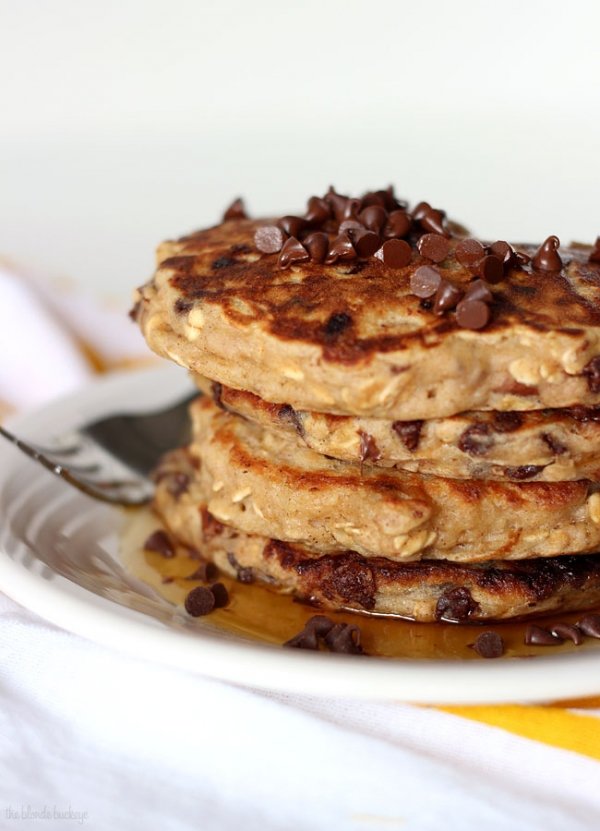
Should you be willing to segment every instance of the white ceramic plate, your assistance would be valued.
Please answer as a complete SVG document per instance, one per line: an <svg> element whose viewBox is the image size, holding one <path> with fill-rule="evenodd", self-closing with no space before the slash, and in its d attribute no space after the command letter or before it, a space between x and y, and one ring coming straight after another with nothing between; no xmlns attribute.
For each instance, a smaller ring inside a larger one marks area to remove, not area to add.
<svg viewBox="0 0 600 831"><path fill-rule="evenodd" d="M600 652L594 650L524 659L481 660L393 660L288 650L215 630L208 619L194 620L186 617L140 580L127 573L120 562L119 543L123 513L85 497L40 468L9 445L0 446L0 589L23 605L56 624L92 640L141 657L250 686L310 694L388 698L427 703L470 703L556 700L600 693ZM21 436L44 443L81 423L111 412L159 408L190 390L185 372L170 367L108 377L78 394L59 401L30 416L14 420L10 426Z"/></svg>

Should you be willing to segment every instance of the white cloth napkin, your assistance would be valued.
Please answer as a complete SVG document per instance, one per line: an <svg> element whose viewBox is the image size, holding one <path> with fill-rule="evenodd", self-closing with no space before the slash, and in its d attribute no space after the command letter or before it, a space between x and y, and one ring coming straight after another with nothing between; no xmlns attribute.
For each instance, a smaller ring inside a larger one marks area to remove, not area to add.
<svg viewBox="0 0 600 831"><path fill-rule="evenodd" d="M599 764L588 757L552 747L434 709L400 704L348 701L260 693L124 656L54 627L0 594L0 829L73 829L79 825L92 829L193 829L197 831L292 831L406 829L413 831L575 831L600 828ZM84 319L86 339L102 345L107 318L75 296L61 306L57 295L52 309L34 286L6 270L0 273L0 397L14 408L29 406L86 382L90 374L69 328L69 308L77 308L77 321ZM129 325L113 315L109 340L114 356L144 354L137 340L127 342Z"/></svg>

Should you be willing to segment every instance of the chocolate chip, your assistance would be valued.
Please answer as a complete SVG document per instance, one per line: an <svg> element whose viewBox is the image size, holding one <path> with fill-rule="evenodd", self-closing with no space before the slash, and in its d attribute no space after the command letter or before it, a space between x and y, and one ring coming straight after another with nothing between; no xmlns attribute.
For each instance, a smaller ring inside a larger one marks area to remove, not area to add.
<svg viewBox="0 0 600 831"><path fill-rule="evenodd" d="M211 265L211 269L217 270L230 267L236 263L236 261L230 257L226 256L221 256L213 261Z"/></svg>
<svg viewBox="0 0 600 831"><path fill-rule="evenodd" d="M329 248L325 261L328 264L334 264L340 261L346 261L355 259L356 253L349 236L348 233L343 233L334 239Z"/></svg>
<svg viewBox="0 0 600 831"><path fill-rule="evenodd" d="M192 617L197 617L206 615L213 611L215 604L215 599L211 589L204 587L196 587L188 593L185 599L184 604L186 610Z"/></svg>
<svg viewBox="0 0 600 831"><path fill-rule="evenodd" d="M342 623L334 625L324 638L324 642L331 652L342 654L362 654L363 652L361 645L361 634L359 626Z"/></svg>
<svg viewBox="0 0 600 831"><path fill-rule="evenodd" d="M177 314L187 314L193 307L193 302L185 300L182 298L178 298L175 302L174 309Z"/></svg>
<svg viewBox="0 0 600 831"><path fill-rule="evenodd" d="M229 563L236 571L236 579L243 584L248 584L253 583L255 579L253 570L249 567L242 567L232 552L227 552L227 559Z"/></svg>
<svg viewBox="0 0 600 831"><path fill-rule="evenodd" d="M458 446L461 451L472 456L484 456L494 444L494 439L492 435L490 426L486 423L475 423L463 431L458 441Z"/></svg>
<svg viewBox="0 0 600 831"><path fill-rule="evenodd" d="M531 257L527 254L523 252L517 251L515 253L516 262L519 267L523 267L527 265L531 262Z"/></svg>
<svg viewBox="0 0 600 831"><path fill-rule="evenodd" d="M315 615L307 621L303 630L285 643L283 645L288 647L317 650L319 643L318 639L326 636L335 625L333 621L323 615Z"/></svg>
<svg viewBox="0 0 600 831"><path fill-rule="evenodd" d="M515 252L511 245L505 241L500 240L493 243L489 248L490 253L497 257L501 261L505 273L512 266L516 264L517 260Z"/></svg>
<svg viewBox="0 0 600 831"><path fill-rule="evenodd" d="M227 409L223 403L222 400L223 385L218 382L211 382L211 392L214 403L222 410L227 411Z"/></svg>
<svg viewBox="0 0 600 831"><path fill-rule="evenodd" d="M594 247L590 253L588 258L588 262L593 263L600 263L600 237L597 237Z"/></svg>
<svg viewBox="0 0 600 831"><path fill-rule="evenodd" d="M412 256L412 252L410 246L406 241L397 239L388 239L378 251L373 255L387 266L393 268L402 268L406 266L410 263Z"/></svg>
<svg viewBox="0 0 600 831"><path fill-rule="evenodd" d="M254 238L254 242L256 247L260 252L268 254L278 253L283 247L286 237L283 231L278 226L262 226L255 231Z"/></svg>
<svg viewBox="0 0 600 831"><path fill-rule="evenodd" d="M379 205L370 205L362 210L359 214L359 220L365 228L379 235L386 223L387 219L387 214L384 208Z"/></svg>
<svg viewBox="0 0 600 831"><path fill-rule="evenodd" d="M160 554L166 558L173 558L175 555L175 551L173 543L168 534L163 530L157 530L150 535L146 540L143 547L145 551L155 552Z"/></svg>
<svg viewBox="0 0 600 831"><path fill-rule="evenodd" d="M304 437L305 432L301 417L297 411L289 404L285 404L280 407L277 413L278 418L282 421L290 423L295 429L299 436Z"/></svg>
<svg viewBox="0 0 600 831"><path fill-rule="evenodd" d="M319 646L317 635L315 631L309 631L303 630L297 634L283 644L283 647L303 649L317 650Z"/></svg>
<svg viewBox="0 0 600 831"><path fill-rule="evenodd" d="M210 591L212 592L214 600L214 607L219 608L227 606L229 602L229 594L224 584L220 582L217 582L210 587Z"/></svg>
<svg viewBox="0 0 600 831"><path fill-rule="evenodd" d="M415 206L411 212L411 215L414 220L418 221L425 216L428 212L432 210L431 206L428 202L422 201Z"/></svg>
<svg viewBox="0 0 600 831"><path fill-rule="evenodd" d="M547 238L534 255L532 261L533 268L537 270L548 271L559 271L562 267L562 260L558 252L560 242L557 236L552 235Z"/></svg>
<svg viewBox="0 0 600 831"><path fill-rule="evenodd" d="M414 452L418 447L420 441L420 437L423 424L423 420L414 420L412 421L394 421L391 426L402 441L407 450Z"/></svg>
<svg viewBox="0 0 600 831"><path fill-rule="evenodd" d="M600 615L596 614L592 614L586 616L579 621L576 624L583 634L589 637L600 639Z"/></svg>
<svg viewBox="0 0 600 831"><path fill-rule="evenodd" d="M576 645L580 645L583 641L581 630L576 626L565 623L557 623L551 627L551 634L562 640L571 640Z"/></svg>
<svg viewBox="0 0 600 831"><path fill-rule="evenodd" d="M439 598L436 605L435 613L435 617L438 621L443 620L457 622L464 622L479 608L479 604L473 599L469 590L465 587L458 587L445 591Z"/></svg>
<svg viewBox="0 0 600 831"><path fill-rule="evenodd" d="M430 233L422 235L417 244L417 248L422 256L436 263L443 261L448 256L450 245L449 240L443 235L435 233Z"/></svg>
<svg viewBox="0 0 600 831"><path fill-rule="evenodd" d="M364 230L364 227L359 221L351 219L342 221L339 226L338 230L338 234L343 234L349 231Z"/></svg>
<svg viewBox="0 0 600 831"><path fill-rule="evenodd" d="M387 221L384 227L383 234L386 239L398 238L397 239L406 237L411 230L412 224L410 216L403 210L392 211L388 216Z"/></svg>
<svg viewBox="0 0 600 831"><path fill-rule="evenodd" d="M320 225L327 221L331 216L331 210L329 205L326 200L319 197L313 196L308 201L307 210L305 216L306 221L313 225Z"/></svg>
<svg viewBox="0 0 600 831"><path fill-rule="evenodd" d="M373 436L364 431L359 429L358 431L359 439L359 447L360 461L378 461L382 455Z"/></svg>
<svg viewBox="0 0 600 831"><path fill-rule="evenodd" d="M471 647L483 658L490 659L501 657L504 653L505 648L503 639L499 634L493 631L487 631L480 634Z"/></svg>
<svg viewBox="0 0 600 831"><path fill-rule="evenodd" d="M338 224L345 219L351 218L346 215L346 211L349 200L346 196L336 193L332 186L330 187L324 198L329 205Z"/></svg>
<svg viewBox="0 0 600 831"><path fill-rule="evenodd" d="M173 583L175 579L173 576L166 575L161 578L161 583L164 584L168 584Z"/></svg>
<svg viewBox="0 0 600 831"><path fill-rule="evenodd" d="M198 580L204 582L208 582L216 577L218 570L214 563L210 562L201 562L193 572L185 577L186 580Z"/></svg>
<svg viewBox="0 0 600 831"><path fill-rule="evenodd" d="M544 466L527 465L525 466L504 468L504 475L511 480L522 481L530 479L538 475L542 471Z"/></svg>
<svg viewBox="0 0 600 831"><path fill-rule="evenodd" d="M554 645L558 645L562 642L562 638L554 636L549 630L533 624L527 627L524 638L524 643L527 645L541 645L545 646Z"/></svg>
<svg viewBox="0 0 600 831"><path fill-rule="evenodd" d="M433 233L445 235L446 234L446 230L444 226L444 216L442 212L436 209L430 208L419 220L421 227L425 230Z"/></svg>
<svg viewBox="0 0 600 831"><path fill-rule="evenodd" d="M296 263L303 262L309 260L309 254L305 247L294 237L290 237L285 243L279 256L278 263L279 268L284 269Z"/></svg>
<svg viewBox="0 0 600 831"><path fill-rule="evenodd" d="M462 290L446 280L442 279L436 292L433 309L434 313L441 314L456 307L463 296Z"/></svg>
<svg viewBox="0 0 600 831"><path fill-rule="evenodd" d="M347 329L352 323L352 319L350 315L344 312L332 314L325 325L325 334L330 337L333 336L338 335Z"/></svg>
<svg viewBox="0 0 600 831"><path fill-rule="evenodd" d="M595 394L600 393L600 356L596 356L587 363L582 372L582 375L587 378L588 387L590 391Z"/></svg>
<svg viewBox="0 0 600 831"><path fill-rule="evenodd" d="M470 270L477 270L481 261L485 255L485 249L481 242L475 239L469 238L459 242L456 247L455 251L455 255L459 263Z"/></svg>
<svg viewBox="0 0 600 831"><path fill-rule="evenodd" d="M287 233L290 237L294 237L298 238L302 232L307 227L307 223L306 219L296 216L288 216L281 217L278 221L278 226Z"/></svg>
<svg viewBox="0 0 600 831"><path fill-rule="evenodd" d="M166 487L168 492L177 500L183 493L187 492L189 487L190 477L186 474L182 472L173 472L168 478Z"/></svg>
<svg viewBox="0 0 600 831"><path fill-rule="evenodd" d="M490 318L490 309L488 305L481 300L473 299L465 299L456 306L456 317L458 325L465 329L478 330L486 326Z"/></svg>
<svg viewBox="0 0 600 831"><path fill-rule="evenodd" d="M378 250L381 244L380 237L374 232L359 228L350 231L350 236L355 249L359 257L370 257Z"/></svg>
<svg viewBox="0 0 600 831"><path fill-rule="evenodd" d="M329 246L329 239L327 234L323 232L313 232L306 237L303 244L308 252L312 262L323 263L327 254Z"/></svg>
<svg viewBox="0 0 600 831"><path fill-rule="evenodd" d="M225 221L239 219L247 219L247 216L244 203L241 198L236 198L224 212L222 221Z"/></svg>
<svg viewBox="0 0 600 831"><path fill-rule="evenodd" d="M477 279L469 285L465 293L464 301L482 301L485 303L491 303L493 300L493 296L487 284L482 279Z"/></svg>
<svg viewBox="0 0 600 831"><path fill-rule="evenodd" d="M499 282L503 279L504 271L502 260L493 255L488 255L483 257L479 265L479 273L481 277L489 283L494 284Z"/></svg>
<svg viewBox="0 0 600 831"><path fill-rule="evenodd" d="M335 624L332 620L323 615L315 615L309 619L305 625L305 631L315 632L317 636L322 637L328 634Z"/></svg>
<svg viewBox="0 0 600 831"><path fill-rule="evenodd" d="M513 432L521 426L523 422L523 415L518 412L493 412L493 428L496 432L503 433Z"/></svg>
<svg viewBox="0 0 600 831"><path fill-rule="evenodd" d="M541 438L544 442L555 455L562 455L567 451L567 447L558 439L550 433L541 433Z"/></svg>
<svg viewBox="0 0 600 831"><path fill-rule="evenodd" d="M430 266L421 266L411 275L410 286L411 292L418 297L425 299L435 295L440 285L442 279L438 270Z"/></svg>

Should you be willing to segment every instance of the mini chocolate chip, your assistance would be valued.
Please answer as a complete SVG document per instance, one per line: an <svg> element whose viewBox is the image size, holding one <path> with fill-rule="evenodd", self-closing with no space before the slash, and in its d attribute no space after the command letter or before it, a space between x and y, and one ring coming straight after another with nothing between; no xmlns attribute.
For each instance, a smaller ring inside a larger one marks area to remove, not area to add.
<svg viewBox="0 0 600 831"><path fill-rule="evenodd" d="M359 453L361 462L368 461L378 461L382 455L373 436L364 431L359 429L358 431L359 439Z"/></svg>
<svg viewBox="0 0 600 831"><path fill-rule="evenodd" d="M592 614L586 616L579 621L576 624L583 634L589 637L600 639L600 615L596 614Z"/></svg>
<svg viewBox="0 0 600 831"><path fill-rule="evenodd" d="M256 247L261 253L272 254L280 252L283 247L286 237L283 231L278 227L273 225L271 226L263 226L257 229L254 235L254 242Z"/></svg>
<svg viewBox="0 0 600 831"><path fill-rule="evenodd" d="M255 579L253 570L249 567L243 567L237 560L233 552L227 552L227 559L229 563L236 571L236 579L240 582L246 584L253 583Z"/></svg>
<svg viewBox="0 0 600 831"><path fill-rule="evenodd" d="M219 608L227 606L229 602L229 594L224 584L218 581L209 588L212 593L214 598L214 604L215 608Z"/></svg>
<svg viewBox="0 0 600 831"><path fill-rule="evenodd" d="M545 271L560 271L563 263L558 251L560 244L559 237L552 235L547 238L534 255L532 259L532 265L534 269Z"/></svg>
<svg viewBox="0 0 600 831"><path fill-rule="evenodd" d="M496 432L503 433L513 432L523 425L523 415L518 412L493 412L493 428Z"/></svg>
<svg viewBox="0 0 600 831"><path fill-rule="evenodd" d="M279 268L285 269L291 265L309 260L309 253L303 245L295 237L291 237L286 240L279 256L278 263Z"/></svg>
<svg viewBox="0 0 600 831"><path fill-rule="evenodd" d="M465 329L478 330L486 326L490 318L490 310L488 305L481 300L473 299L465 299L456 306L456 317L458 325Z"/></svg>
<svg viewBox="0 0 600 831"><path fill-rule="evenodd" d="M307 210L305 216L306 221L313 225L320 225L327 221L331 216L331 210L329 205L326 200L316 196L312 196L308 201Z"/></svg>
<svg viewBox="0 0 600 831"><path fill-rule="evenodd" d="M306 219L296 216L287 215L279 219L277 223L280 228L286 232L289 236L298 238L302 232L307 227L307 223Z"/></svg>
<svg viewBox="0 0 600 831"><path fill-rule="evenodd" d="M168 492L177 499L190 488L189 487L190 477L186 474L182 472L173 472L168 478L166 487Z"/></svg>
<svg viewBox="0 0 600 831"><path fill-rule="evenodd" d="M583 641L582 633L578 627L567 623L557 623L551 627L551 634L558 638L565 640L569 639L576 645L580 645Z"/></svg>
<svg viewBox="0 0 600 831"><path fill-rule="evenodd" d="M430 233L422 235L417 244L417 248L422 256L436 263L443 261L448 256L450 245L449 240L443 235L435 233Z"/></svg>
<svg viewBox="0 0 600 831"><path fill-rule="evenodd" d="M315 631L310 631L302 630L283 644L283 647L304 649L317 650L319 645L317 635Z"/></svg>
<svg viewBox="0 0 600 831"><path fill-rule="evenodd" d="M331 187L330 187L324 198L329 205L338 224L348 217L345 214L348 201L348 197L339 194Z"/></svg>
<svg viewBox="0 0 600 831"><path fill-rule="evenodd" d="M383 232L384 237L388 239L395 238L405 238L411 230L412 224L410 216L403 210L397 210L389 214Z"/></svg>
<svg viewBox="0 0 600 831"><path fill-rule="evenodd" d="M487 659L491 659L501 657L504 653L505 648L503 639L499 634L493 631L487 631L480 634L476 639L472 647L480 656Z"/></svg>
<svg viewBox="0 0 600 831"><path fill-rule="evenodd" d="M193 307L193 302L185 300L182 298L178 298L175 302L174 309L177 314L187 314Z"/></svg>
<svg viewBox="0 0 600 831"><path fill-rule="evenodd" d="M184 603L186 611L193 617L197 617L206 615L213 611L215 607L215 598L211 589L199 586L191 590L186 597Z"/></svg>
<svg viewBox="0 0 600 831"><path fill-rule="evenodd" d="M328 336L334 336L339 334L346 330L352 323L352 319L350 315L344 312L332 314L325 325L325 334Z"/></svg>
<svg viewBox="0 0 600 831"><path fill-rule="evenodd" d="M323 232L313 232L306 237L303 244L308 252L312 262L323 263L327 254L329 246L329 239L327 234Z"/></svg>
<svg viewBox="0 0 600 831"><path fill-rule="evenodd" d="M517 251L516 250L515 255L517 265L522 268L527 265L531 262L531 257L527 254L523 252Z"/></svg>
<svg viewBox="0 0 600 831"><path fill-rule="evenodd" d="M444 215L441 211L431 208L419 219L420 226L426 231L444 235L446 234L446 230L444 226Z"/></svg>
<svg viewBox="0 0 600 831"><path fill-rule="evenodd" d="M431 297L436 294L442 279L438 270L433 267L424 265L419 267L411 276L410 285L411 292L418 297L425 299Z"/></svg>
<svg viewBox="0 0 600 831"><path fill-rule="evenodd" d="M590 391L595 394L600 393L600 356L596 356L587 363L582 372L582 375L587 378L588 387Z"/></svg>
<svg viewBox="0 0 600 831"><path fill-rule="evenodd" d="M431 205L427 202L421 201L412 209L411 214L412 218L416 221L418 221L427 214L427 212L432 210Z"/></svg>
<svg viewBox="0 0 600 831"><path fill-rule="evenodd" d="M218 382L211 382L211 392L214 403L222 410L227 411L227 409L223 403L222 400L223 385Z"/></svg>
<svg viewBox="0 0 600 831"><path fill-rule="evenodd" d="M343 221L339 226L338 230L338 234L344 234L345 232L359 230L364 230L364 226L358 221L353 219L349 219Z"/></svg>
<svg viewBox="0 0 600 831"><path fill-rule="evenodd" d="M314 632L318 637L322 637L326 636L335 624L331 619L323 615L314 615L305 623L305 631Z"/></svg>
<svg viewBox="0 0 600 831"><path fill-rule="evenodd" d="M318 639L324 637L331 631L335 624L332 620L323 615L315 615L307 621L302 631L282 645L288 647L317 650L319 643Z"/></svg>
<svg viewBox="0 0 600 831"><path fill-rule="evenodd" d="M163 530L157 530L150 535L146 540L143 547L145 551L155 552L160 554L166 558L173 558L175 555L175 551L173 543L168 534Z"/></svg>
<svg viewBox="0 0 600 831"><path fill-rule="evenodd" d="M210 562L201 562L193 572L185 577L186 580L198 580L204 582L208 582L217 576L218 570L214 563Z"/></svg>
<svg viewBox="0 0 600 831"><path fill-rule="evenodd" d="M387 213L383 207L379 205L370 205L362 210L359 214L359 220L365 228L377 234L380 234L387 221Z"/></svg>
<svg viewBox="0 0 600 831"><path fill-rule="evenodd" d="M525 466L504 468L504 475L511 480L522 481L530 479L536 476L543 470L544 466L527 465Z"/></svg>
<svg viewBox="0 0 600 831"><path fill-rule="evenodd" d="M236 198L224 212L222 221L225 221L239 219L247 219L247 215L244 203L241 198Z"/></svg>
<svg viewBox="0 0 600 831"><path fill-rule="evenodd" d="M361 203L359 199L353 198L347 198L346 204L344 210L341 220L342 222L346 220L358 220L358 213L361 207Z"/></svg>
<svg viewBox="0 0 600 831"><path fill-rule="evenodd" d="M472 238L468 238L460 241L457 245L455 251L456 258L461 265L471 270L477 270L481 261L484 257L486 252L482 243L477 240Z"/></svg>
<svg viewBox="0 0 600 831"><path fill-rule="evenodd" d="M393 268L401 268L406 267L410 263L412 256L411 246L405 241L397 239L388 239L378 251L373 255L387 266Z"/></svg>
<svg viewBox="0 0 600 831"><path fill-rule="evenodd" d="M482 301L485 303L491 303L493 300L493 296L486 282L480 279L477 279L468 286L465 294L464 301Z"/></svg>
<svg viewBox="0 0 600 831"><path fill-rule="evenodd" d="M324 642L331 652L342 654L362 654L363 652L361 645L361 633L358 626L344 623L340 623L334 625L324 637Z"/></svg>
<svg viewBox="0 0 600 831"><path fill-rule="evenodd" d="M541 433L541 438L544 442L555 455L562 455L567 451L567 447L558 439L550 433Z"/></svg>
<svg viewBox="0 0 600 831"><path fill-rule="evenodd" d="M435 612L435 617L438 621L443 620L459 622L464 622L479 608L479 604L474 600L469 590L465 587L456 587L441 594L437 602Z"/></svg>
<svg viewBox="0 0 600 831"><path fill-rule="evenodd" d="M280 407L277 413L278 418L282 421L290 423L295 429L299 436L303 437L305 433L304 427L302 422L302 418L296 410L291 405L287 404Z"/></svg>
<svg viewBox="0 0 600 831"><path fill-rule="evenodd" d="M600 263L600 236L596 239L594 247L590 253L588 258L588 262L593 263Z"/></svg>
<svg viewBox="0 0 600 831"><path fill-rule="evenodd" d="M489 248L490 253L497 257L502 263L505 272L516 263L516 255L514 250L510 244L505 241L500 240L493 243Z"/></svg>
<svg viewBox="0 0 600 831"><path fill-rule="evenodd" d="M411 421L394 421L391 426L395 433L399 436L407 450L413 452L418 448L423 424L423 420L415 420Z"/></svg>
<svg viewBox="0 0 600 831"><path fill-rule="evenodd" d="M504 270L502 260L493 255L488 255L483 257L479 265L479 273L481 277L489 283L494 284L500 282L504 276Z"/></svg>
<svg viewBox="0 0 600 831"><path fill-rule="evenodd" d="M537 625L532 624L527 627L524 638L524 643L527 645L544 645L542 646L558 645L562 642L562 638L554 636L550 631Z"/></svg>
<svg viewBox="0 0 600 831"><path fill-rule="evenodd" d="M348 233L343 233L334 239L329 248L325 261L328 264L334 264L340 261L345 261L355 259L356 253Z"/></svg>
<svg viewBox="0 0 600 831"><path fill-rule="evenodd" d="M358 256L364 258L372 256L379 248L381 244L380 237L376 233L362 228L350 230L350 236L355 249Z"/></svg>
<svg viewBox="0 0 600 831"><path fill-rule="evenodd" d="M236 261L230 257L226 256L221 256L213 261L211 265L211 269L217 270L235 265Z"/></svg>
<svg viewBox="0 0 600 831"><path fill-rule="evenodd" d="M490 426L486 423L474 423L463 431L458 441L458 446L461 451L472 456L484 456L494 444L494 439L492 435Z"/></svg>
<svg viewBox="0 0 600 831"><path fill-rule="evenodd" d="M442 279L435 295L433 310L435 314L441 314L456 307L463 296L463 291L445 279Z"/></svg>

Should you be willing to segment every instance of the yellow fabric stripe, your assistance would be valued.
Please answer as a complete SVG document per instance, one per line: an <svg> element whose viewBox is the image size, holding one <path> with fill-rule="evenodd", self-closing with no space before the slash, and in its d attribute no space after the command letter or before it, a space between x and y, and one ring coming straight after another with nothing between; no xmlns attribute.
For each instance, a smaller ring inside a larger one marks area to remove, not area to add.
<svg viewBox="0 0 600 831"><path fill-rule="evenodd" d="M443 711L500 728L526 738L531 739L559 748L579 753L600 761L600 719L591 716L572 713L555 706L499 705L501 706L485 706L439 707ZM586 701L579 703L574 702L575 706L581 706Z"/></svg>

